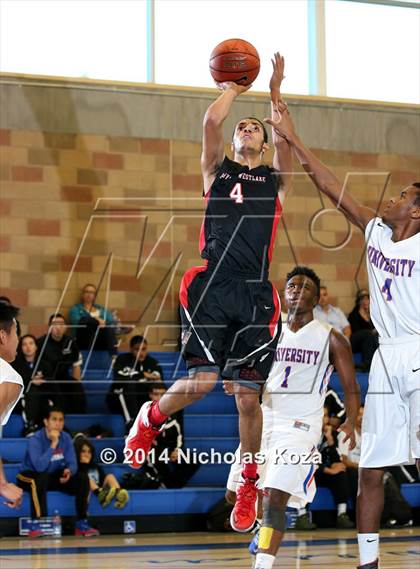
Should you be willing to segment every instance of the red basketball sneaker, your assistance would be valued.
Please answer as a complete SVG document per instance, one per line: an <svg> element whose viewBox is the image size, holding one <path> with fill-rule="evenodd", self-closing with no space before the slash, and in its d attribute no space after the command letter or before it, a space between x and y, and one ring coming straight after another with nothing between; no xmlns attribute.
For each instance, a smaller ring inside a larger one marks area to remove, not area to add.
<svg viewBox="0 0 420 569"><path fill-rule="evenodd" d="M257 483L257 479L245 478L241 476L241 480L238 485L236 493L236 501L230 517L230 522L233 529L238 532L248 532L253 528L256 518L256 505L258 493Z"/></svg>
<svg viewBox="0 0 420 569"><path fill-rule="evenodd" d="M158 428L150 425L148 416L151 406L157 403L150 401L143 404L125 441L124 453L126 462L133 468L139 469L144 463L155 439L162 431L163 427Z"/></svg>

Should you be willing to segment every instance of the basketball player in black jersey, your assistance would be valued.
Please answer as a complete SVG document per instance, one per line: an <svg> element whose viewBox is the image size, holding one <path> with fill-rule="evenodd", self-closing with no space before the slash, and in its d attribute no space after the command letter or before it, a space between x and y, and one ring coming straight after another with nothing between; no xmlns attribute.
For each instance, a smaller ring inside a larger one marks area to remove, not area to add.
<svg viewBox="0 0 420 569"><path fill-rule="evenodd" d="M223 92L208 109L204 118L201 165L204 184L204 196L207 205L200 238L200 253L206 264L188 270L182 279L180 291L183 353L190 377L178 380L158 402L147 403L142 407L126 440L125 452L127 461L139 468L168 416L203 397L213 389L219 375L234 381L236 401L239 413L239 428L243 462L242 483L237 492L237 498L231 521L237 531L248 531L255 523L255 514L257 467L253 457L260 449L262 422L259 395L270 370L280 330L280 304L277 292L267 278L276 230L282 211L282 204L290 183L291 155L289 147L283 138L273 134L274 150L273 168L265 165L261 161L268 147L266 130L262 122L250 116L241 120L235 126L232 143L233 161L224 155L223 126L235 99L250 88L229 82L217 85ZM272 61L273 71L270 83L273 117L277 116L284 65L284 59L277 53Z"/></svg>

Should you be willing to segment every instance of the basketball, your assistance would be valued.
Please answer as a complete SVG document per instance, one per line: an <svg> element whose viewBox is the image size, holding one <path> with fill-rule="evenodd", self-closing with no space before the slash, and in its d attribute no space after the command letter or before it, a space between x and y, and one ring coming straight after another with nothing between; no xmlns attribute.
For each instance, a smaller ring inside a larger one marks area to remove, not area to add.
<svg viewBox="0 0 420 569"><path fill-rule="evenodd" d="M209 65L211 75L216 82L220 82L232 81L238 84L246 86L251 84L257 78L260 68L260 60L258 52L253 45L246 41L241 39L228 39L218 44L211 53Z"/></svg>

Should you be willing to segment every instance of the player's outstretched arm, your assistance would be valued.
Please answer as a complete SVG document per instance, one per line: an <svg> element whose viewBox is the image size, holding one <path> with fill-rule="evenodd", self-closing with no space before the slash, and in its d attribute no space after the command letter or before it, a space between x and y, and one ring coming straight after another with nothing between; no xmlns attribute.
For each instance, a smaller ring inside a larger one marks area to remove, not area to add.
<svg viewBox="0 0 420 569"><path fill-rule="evenodd" d="M346 338L336 330L332 329L330 335L330 361L335 367L338 373L344 392L344 399L346 411L346 420L341 426L339 430L344 432L346 436L344 441L350 440L350 449L353 449L355 445L355 438L354 429L360 406L360 389L356 379L353 357L350 345Z"/></svg>
<svg viewBox="0 0 420 569"><path fill-rule="evenodd" d="M375 217L375 212L371 209L362 205L346 191L341 183L331 170L330 170L308 149L300 139L296 132L288 110L287 109L282 112L280 109L279 120L265 119L265 121L273 127L279 135L284 137L289 143L293 149L297 158L318 189L330 198L334 204L342 211L350 221L364 231L370 220Z"/></svg>
<svg viewBox="0 0 420 569"><path fill-rule="evenodd" d="M272 134L274 148L273 167L281 172L281 183L280 196L282 202L292 183L293 157L292 149L286 139L278 134L273 127ZM279 108L286 109L286 105L282 99L281 92L281 84L284 78L284 58L277 51L272 60L273 72L269 83L271 102L271 119L276 122L281 118L279 114Z"/></svg>
<svg viewBox="0 0 420 569"><path fill-rule="evenodd" d="M223 161L224 149L223 124L228 115L234 100L242 93L248 90L251 85L245 87L232 82L217 83L217 85L224 92L209 107L204 117L203 126L203 139L201 161L201 168L203 176L205 194L209 190L214 180L217 169Z"/></svg>

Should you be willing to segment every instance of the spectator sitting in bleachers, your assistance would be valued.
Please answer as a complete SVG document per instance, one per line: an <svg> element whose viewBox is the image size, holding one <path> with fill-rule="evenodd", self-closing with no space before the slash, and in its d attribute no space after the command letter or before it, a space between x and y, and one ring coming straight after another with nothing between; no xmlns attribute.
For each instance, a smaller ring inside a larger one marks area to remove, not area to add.
<svg viewBox="0 0 420 569"><path fill-rule="evenodd" d="M164 424L162 431L155 440L155 446L153 447L155 460L149 459L149 463L155 467L162 483L162 487L171 488L182 488L199 468L199 464L190 463L182 458L179 454L183 446L183 439L181 423L182 421L182 411L169 417ZM149 391L149 399L153 401L159 401L166 391L166 386L162 383L158 383L150 386Z"/></svg>
<svg viewBox="0 0 420 569"><path fill-rule="evenodd" d="M113 380L107 398L107 404L111 413L122 414L126 422L128 429L131 425L136 416L141 405L149 399L148 393L150 385L163 380L163 372L157 360L147 354L147 341L143 336L137 335L131 338L130 343L130 352L119 354L115 361L113 368Z"/></svg>
<svg viewBox="0 0 420 569"><path fill-rule="evenodd" d="M355 511L358 486L358 472L361 448L361 431L364 409L361 405L355 426L355 438L356 444L355 448L351 449L349 441L344 442L345 435L342 431L338 435L338 450L341 456L341 459L345 466L346 466L350 492L350 496L353 505L353 509Z"/></svg>
<svg viewBox="0 0 420 569"><path fill-rule="evenodd" d="M61 409L54 407L48 410L48 414L44 419L44 427L28 439L28 444L22 465L22 470L17 476L19 485L25 490L30 492L32 519L29 537L38 537L43 535L39 522L40 517L47 515L47 490L54 490L75 496L75 502L77 519L75 527L75 535L86 536L98 535L98 531L90 526L87 519L87 512L90 490L89 479L86 472L78 471L76 455L70 435L63 431L64 425L64 415Z"/></svg>
<svg viewBox="0 0 420 569"><path fill-rule="evenodd" d="M92 284L87 284L82 288L81 302L72 306L69 313L70 325L75 326L74 331L80 349L85 350L89 350L93 348L96 350L106 350L112 355L117 352L117 348L116 329L119 323L111 312L107 309L99 304L95 303L97 292L96 286Z"/></svg>
<svg viewBox="0 0 420 569"><path fill-rule="evenodd" d="M321 285L320 292L319 304L314 308L313 313L315 319L322 321L327 322L346 337L350 339L351 330L349 322L341 309L328 303L329 299L327 287Z"/></svg>
<svg viewBox="0 0 420 569"><path fill-rule="evenodd" d="M345 421L346 417L346 413L345 406L343 402L337 393L330 387L329 387L326 393L324 404L328 411L329 423L334 429L338 429L339 426Z"/></svg>
<svg viewBox="0 0 420 569"><path fill-rule="evenodd" d="M324 406L323 436L318 449L322 457L322 463L318 468L315 475L317 486L329 488L332 492L337 509L337 518L336 527L339 529L348 529L356 527L347 515L347 503L350 495L349 482L347 477L346 468L340 457L337 447L337 435L333 428L329 423L328 409Z"/></svg>
<svg viewBox="0 0 420 569"><path fill-rule="evenodd" d="M14 361L11 365L20 375L24 382L24 390L21 404L15 408L21 413L25 424L24 431L25 436L29 435L40 428L48 408L50 406L58 404L58 394L57 385L51 381L52 373L51 367L45 359L38 361L38 349L35 337L29 333L20 338L17 355Z"/></svg>
<svg viewBox="0 0 420 569"><path fill-rule="evenodd" d="M57 382L56 385L59 396L59 403L66 413L86 413L86 401L84 391L81 380L82 376L81 370L82 358L75 339L66 334L67 326L65 319L61 314L54 314L49 319L49 324L50 328L49 333L38 339L38 345L41 359L46 361L51 367L52 377L52 381Z"/></svg>
<svg viewBox="0 0 420 569"><path fill-rule="evenodd" d="M74 443L79 470L88 474L90 486L90 490L97 496L98 500L102 507L107 507L114 499L114 508L123 509L129 500L129 496L127 490L121 488L119 482L112 473L106 474L101 466L94 462L94 457L95 451L94 447L89 440L79 435L76 438Z"/></svg>
<svg viewBox="0 0 420 569"><path fill-rule="evenodd" d="M348 318L351 326L351 334L350 339L353 353L361 352L362 358L361 364L356 366L357 370L365 372L369 371L373 356L379 344L378 339L378 334L370 317L370 298L368 290L361 290L357 292L355 305Z"/></svg>

